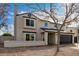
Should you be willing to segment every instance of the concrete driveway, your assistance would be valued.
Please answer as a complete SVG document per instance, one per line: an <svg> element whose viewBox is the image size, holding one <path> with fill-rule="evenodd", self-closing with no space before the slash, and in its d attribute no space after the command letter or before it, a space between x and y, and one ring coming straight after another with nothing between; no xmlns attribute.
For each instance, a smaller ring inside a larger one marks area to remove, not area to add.
<svg viewBox="0 0 79 59"><path fill-rule="evenodd" d="M0 47L0 55L3 56L53 56L54 55L56 50L56 46L40 46L38 47L25 47L11 48L4 48ZM60 56L79 56L79 44L71 45L72 44L69 44L65 45L60 45L60 53L59 51L57 55Z"/></svg>

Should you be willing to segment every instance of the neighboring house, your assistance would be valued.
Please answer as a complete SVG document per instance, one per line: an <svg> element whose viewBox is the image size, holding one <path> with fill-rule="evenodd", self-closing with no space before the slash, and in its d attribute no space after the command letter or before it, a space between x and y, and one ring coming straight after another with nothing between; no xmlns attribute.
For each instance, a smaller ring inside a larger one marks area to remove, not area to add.
<svg viewBox="0 0 79 59"><path fill-rule="evenodd" d="M52 22L45 20L40 20L37 18L35 17L37 16L27 13L23 13L25 14L18 14L17 13L15 22L14 26L15 28L14 29L15 33L14 31L15 36L15 40L13 41L5 41L4 44L5 47L11 47L26 46L33 46L48 45L52 45L57 44L57 37L58 37L57 33L57 29L55 28L55 24ZM63 27L63 29L61 31L60 44L64 44L73 43L74 45L74 33L72 32L68 32L64 29L67 27ZM61 25L60 23L59 26Z"/></svg>

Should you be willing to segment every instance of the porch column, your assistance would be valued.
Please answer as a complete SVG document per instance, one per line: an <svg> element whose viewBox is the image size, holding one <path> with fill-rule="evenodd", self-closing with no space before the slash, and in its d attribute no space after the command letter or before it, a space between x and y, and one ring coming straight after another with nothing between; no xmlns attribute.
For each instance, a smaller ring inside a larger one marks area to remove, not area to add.
<svg viewBox="0 0 79 59"><path fill-rule="evenodd" d="M77 41L79 44L79 36L77 36Z"/></svg>
<svg viewBox="0 0 79 59"><path fill-rule="evenodd" d="M48 45L48 32L44 32L44 34L45 44Z"/></svg>
<svg viewBox="0 0 79 59"><path fill-rule="evenodd" d="M57 44L57 41L58 37L57 33L55 33L55 44Z"/></svg>
<svg viewBox="0 0 79 59"><path fill-rule="evenodd" d="M74 44L74 35L72 35L72 44Z"/></svg>

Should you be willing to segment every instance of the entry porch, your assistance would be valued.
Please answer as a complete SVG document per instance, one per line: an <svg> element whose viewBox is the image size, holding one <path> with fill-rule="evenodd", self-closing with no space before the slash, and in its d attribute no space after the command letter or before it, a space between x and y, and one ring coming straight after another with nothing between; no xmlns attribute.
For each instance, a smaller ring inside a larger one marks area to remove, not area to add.
<svg viewBox="0 0 79 59"><path fill-rule="evenodd" d="M47 46L48 45L53 45L57 44L58 36L56 29L43 29L44 31L44 40ZM69 44L67 43L71 44L74 44L74 33L70 33L62 31L61 30L60 37L60 44Z"/></svg>

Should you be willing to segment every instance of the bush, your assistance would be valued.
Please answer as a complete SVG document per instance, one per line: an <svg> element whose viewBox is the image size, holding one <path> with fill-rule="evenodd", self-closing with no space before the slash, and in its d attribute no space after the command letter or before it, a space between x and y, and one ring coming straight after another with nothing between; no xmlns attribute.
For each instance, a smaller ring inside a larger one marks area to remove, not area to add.
<svg viewBox="0 0 79 59"><path fill-rule="evenodd" d="M9 33L5 33L1 36L13 36Z"/></svg>

